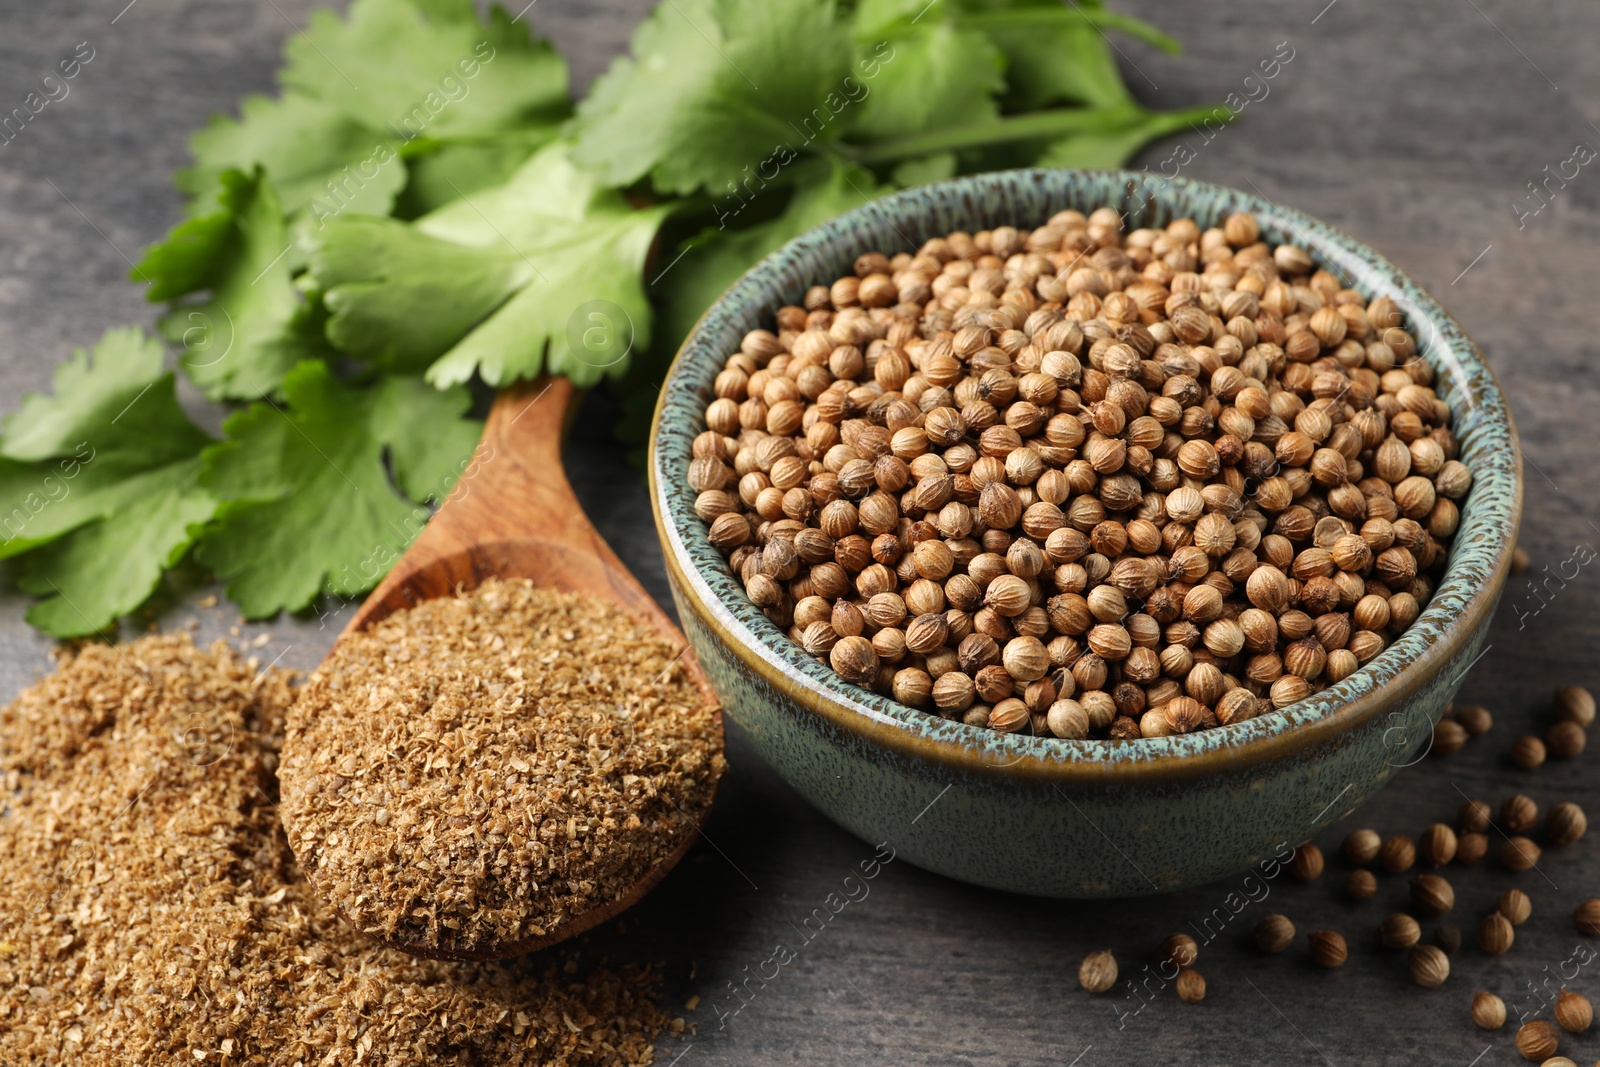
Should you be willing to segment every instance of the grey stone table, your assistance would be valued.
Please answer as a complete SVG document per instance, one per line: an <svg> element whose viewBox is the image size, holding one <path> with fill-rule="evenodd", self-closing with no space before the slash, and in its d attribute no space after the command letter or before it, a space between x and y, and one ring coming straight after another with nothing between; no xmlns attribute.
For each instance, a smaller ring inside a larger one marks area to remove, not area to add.
<svg viewBox="0 0 1600 1067"><path fill-rule="evenodd" d="M662 962L668 1006L694 1024L692 1034L660 1042L663 1063L1081 1064L1156 1063L1489 1064L1517 1062L1510 1034L1475 1031L1466 1015L1473 990L1487 987L1529 1012L1542 1006L1532 987L1558 985L1579 939L1565 915L1580 898L1600 894L1600 855L1585 841L1516 879L1490 864L1452 872L1465 941L1445 987L1428 993L1409 984L1402 958L1376 949L1372 929L1407 897L1403 878L1384 879L1377 897L1358 906L1342 898L1343 863L1309 886L1279 879L1204 946L1199 966L1211 984L1204 1004L1190 1007L1152 981L1147 999L1080 992L1074 974L1085 952L1110 945L1133 973L1167 933L1202 924L1241 885L1235 880L1159 898L1099 903L1042 901L973 888L894 862L769 982L747 980L873 849L820 817L761 764L736 734L729 739L733 771L702 843L662 888L584 951ZM1181 58L1120 41L1128 82L1154 107L1179 107L1253 92L1241 121L1213 138L1152 145L1139 163L1259 191L1343 227L1401 264L1441 297L1495 361L1521 429L1528 479L1524 543L1535 568L1509 586L1486 653L1467 679L1464 697L1494 709L1495 730L1453 758L1424 760L1320 842L1331 857L1351 826L1412 833L1453 813L1465 794L1493 802L1524 789L1542 803L1569 797L1600 813L1593 754L1528 775L1511 769L1503 755L1517 734L1544 727L1552 684L1600 684L1600 579L1593 566L1537 595L1527 581L1600 539L1600 349L1594 329L1600 175L1588 166L1535 215L1527 184L1600 138L1600 13L1584 0L1542 3L1351 0L1172 5L1126 0L1117 5L1160 24L1188 46ZM0 411L47 384L53 365L112 325L152 320L127 263L180 217L169 174L184 163L187 135L248 92L269 91L282 40L306 19L312 0L206 4L191 0L5 0L0 5L0 112L7 112L82 41L95 50L65 99L50 104L0 156ZM666 592L641 478L598 431L572 451L572 473L596 522L653 593ZM623 46L645 0L542 0L528 16L570 56L580 90ZM1316 970L1302 945L1273 958L1249 948L1249 930L1265 911L1285 910L1302 929L1341 929L1353 948L1342 970ZM0 693L7 697L48 667L49 644L24 626L20 597L0 598ZM1487 958L1471 942L1477 919L1512 880L1531 892L1535 912L1507 956ZM307 668L326 650L334 630L286 620L242 630L264 659ZM227 606L203 608L199 589L161 621L226 636L236 620ZM1245 78L1286 40L1295 56L1263 90ZM1564 1050L1584 1064L1600 1057L1600 1032L1565 1041ZM1586 966L1570 984L1600 994L1600 967Z"/></svg>

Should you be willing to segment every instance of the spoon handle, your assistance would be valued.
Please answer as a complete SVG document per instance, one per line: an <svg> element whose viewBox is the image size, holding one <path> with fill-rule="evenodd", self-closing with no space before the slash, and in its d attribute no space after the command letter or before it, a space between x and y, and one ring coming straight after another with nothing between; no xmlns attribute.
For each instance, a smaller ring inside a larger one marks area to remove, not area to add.
<svg viewBox="0 0 1600 1067"><path fill-rule="evenodd" d="M573 384L565 378L543 378L505 388L492 406L481 441L449 497L351 620L346 630L357 630L425 599L453 594L459 588L472 588L490 576L531 579L538 586L603 596L658 627L672 624L624 566L585 515L565 475L561 460L561 442L570 411L575 410Z"/></svg>

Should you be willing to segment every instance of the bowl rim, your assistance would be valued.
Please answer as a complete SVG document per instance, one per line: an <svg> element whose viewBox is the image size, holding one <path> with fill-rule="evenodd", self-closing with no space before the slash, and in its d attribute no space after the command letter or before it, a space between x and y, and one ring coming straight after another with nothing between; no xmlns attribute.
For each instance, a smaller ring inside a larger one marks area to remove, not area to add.
<svg viewBox="0 0 1600 1067"><path fill-rule="evenodd" d="M758 678L837 730L901 755L964 771L1043 780L1054 785L1181 780L1305 754L1370 721L1386 708L1404 707L1486 628L1509 570L1521 518L1523 491L1521 452L1512 416L1493 370L1463 329L1431 294L1375 250L1324 222L1259 196L1207 182L1128 171L1030 169L973 175L904 190L853 209L785 243L747 271L702 315L679 349L660 391L651 428L648 468L651 505L671 584L702 624ZM1219 220L1235 209L1255 213L1265 239L1301 244L1321 267L1350 272L1368 300L1384 294L1395 300L1420 338L1423 323L1432 337L1424 350L1443 396L1454 392L1452 428L1461 428L1463 456L1473 453L1473 477L1444 573L1417 621L1359 671L1309 698L1234 725L1182 735L1115 742L1000 734L913 708L844 681L796 645L748 601L694 511L686 488L670 501L664 488L687 469L689 443L703 427L704 400L683 397L688 410L664 436L667 414L689 387L685 381L692 363L726 358L709 335L727 319L753 329L779 291L794 293L781 275L807 256L882 250L888 240L869 241L856 233L886 226L901 238L918 210L966 215L973 230L1002 224L976 220L1026 208L1036 212L1011 224L1036 227L1054 210L1119 204L1131 227L1182 214ZM1421 722L1391 711L1402 744L1410 747ZM1053 202L1046 205L1018 205L1031 196ZM696 564L691 547L712 566Z"/></svg>

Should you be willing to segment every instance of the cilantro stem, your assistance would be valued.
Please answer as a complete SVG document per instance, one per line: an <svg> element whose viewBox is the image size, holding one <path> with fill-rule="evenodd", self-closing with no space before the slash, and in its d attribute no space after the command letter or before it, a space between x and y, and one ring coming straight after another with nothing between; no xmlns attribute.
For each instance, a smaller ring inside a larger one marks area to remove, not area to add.
<svg viewBox="0 0 1600 1067"><path fill-rule="evenodd" d="M1169 112L1147 113L1135 104L1100 108L1062 108L1015 115L861 146L837 145L850 161L862 165L875 165L942 152L957 151L1019 141L1064 137L1076 134L1118 132L1137 120L1154 115L1160 117L1152 136L1169 133L1201 120L1218 118L1221 111L1229 120L1233 115L1220 105Z"/></svg>
<svg viewBox="0 0 1600 1067"><path fill-rule="evenodd" d="M956 15L955 25L979 30L1025 28L1043 25L1087 22L1098 30L1117 29L1170 54L1181 54L1181 43L1149 24L1135 18L1110 11L1086 9L1075 4L1071 7L1034 7Z"/></svg>

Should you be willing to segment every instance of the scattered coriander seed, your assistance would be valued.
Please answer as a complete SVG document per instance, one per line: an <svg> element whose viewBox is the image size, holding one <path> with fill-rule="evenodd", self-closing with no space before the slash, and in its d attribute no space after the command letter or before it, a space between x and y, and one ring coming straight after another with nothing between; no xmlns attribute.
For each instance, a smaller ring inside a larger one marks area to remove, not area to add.
<svg viewBox="0 0 1600 1067"><path fill-rule="evenodd" d="M1502 805L1500 813L1500 821L1502 826L1508 833L1521 834L1531 829L1538 822L1539 812L1537 804L1528 796L1520 794L1510 796Z"/></svg>
<svg viewBox="0 0 1600 1067"><path fill-rule="evenodd" d="M1459 723L1449 719L1442 719L1433 727L1430 753L1445 756L1453 755L1463 747L1468 738L1467 731Z"/></svg>
<svg viewBox="0 0 1600 1067"><path fill-rule="evenodd" d="M1566 1056L1559 1055L1548 1058L1541 1063L1540 1067L1577 1067L1576 1062Z"/></svg>
<svg viewBox="0 0 1600 1067"><path fill-rule="evenodd" d="M1491 912L1480 923L1477 934L1479 946L1485 952L1492 955L1501 955L1510 949L1514 940L1514 927L1506 917L1498 912Z"/></svg>
<svg viewBox="0 0 1600 1067"><path fill-rule="evenodd" d="M1520 925L1531 916L1531 899L1526 892L1518 888L1512 888L1503 892L1498 899L1495 910L1507 919L1513 926Z"/></svg>
<svg viewBox="0 0 1600 1067"><path fill-rule="evenodd" d="M1081 964L1078 977L1081 986L1090 993L1104 993L1112 988L1118 978L1118 966L1111 950L1101 950L1088 954Z"/></svg>
<svg viewBox="0 0 1600 1067"><path fill-rule="evenodd" d="M1553 708L1557 719L1572 722L1584 727L1591 725L1596 717L1596 702L1594 696L1585 688L1578 686L1569 686L1555 690Z"/></svg>
<svg viewBox="0 0 1600 1067"><path fill-rule="evenodd" d="M1441 876L1424 873L1412 880L1410 888L1413 903L1424 912L1435 915L1443 914L1453 907L1455 899L1453 889L1449 882Z"/></svg>
<svg viewBox="0 0 1600 1067"><path fill-rule="evenodd" d="M1505 1024L1507 1012L1504 1002L1498 995L1484 991L1480 991L1474 995L1471 1008L1471 1015L1474 1023L1480 1028L1486 1030L1498 1030Z"/></svg>
<svg viewBox="0 0 1600 1067"><path fill-rule="evenodd" d="M1415 861L1415 846L1412 839L1405 835L1393 835L1383 841L1380 849L1379 860L1384 869L1391 873L1400 873L1411 868Z"/></svg>
<svg viewBox="0 0 1600 1067"><path fill-rule="evenodd" d="M1272 913L1263 917L1258 923L1255 930L1255 942L1258 948L1265 952L1276 953L1285 950L1292 944L1296 931L1291 920L1279 913Z"/></svg>
<svg viewBox="0 0 1600 1067"><path fill-rule="evenodd" d="M1303 882L1314 881L1324 872L1324 859L1320 848L1313 843L1307 842L1298 847L1288 866L1289 873L1296 879Z"/></svg>
<svg viewBox="0 0 1600 1067"><path fill-rule="evenodd" d="M1585 813L1580 806L1572 802L1561 802L1551 807L1545 818L1544 829L1544 836L1547 843L1556 846L1565 846L1575 842L1584 836L1587 826Z"/></svg>
<svg viewBox="0 0 1600 1067"><path fill-rule="evenodd" d="M1198 972L1188 968L1179 971L1176 981L1176 988L1179 998L1185 1002L1193 1004L1202 1002L1206 994L1206 981Z"/></svg>
<svg viewBox="0 0 1600 1067"><path fill-rule="evenodd" d="M1543 1020L1532 1020L1522 1025L1516 1033L1515 1042L1518 1053L1526 1060L1538 1062L1547 1059L1559 1050L1559 1035L1554 1026Z"/></svg>
<svg viewBox="0 0 1600 1067"><path fill-rule="evenodd" d="M1423 988L1436 988L1444 983L1450 972L1449 960L1445 951L1435 945L1417 945L1411 949L1408 961L1409 970L1413 982Z"/></svg>
<svg viewBox="0 0 1600 1067"><path fill-rule="evenodd" d="M1454 955L1460 948L1462 937L1460 928L1453 924L1442 924L1433 931L1432 943L1449 955Z"/></svg>
<svg viewBox="0 0 1600 1067"><path fill-rule="evenodd" d="M1389 948L1408 948L1416 945L1420 938L1420 927L1416 920L1409 915L1402 913L1395 913L1386 918L1379 928L1380 943Z"/></svg>
<svg viewBox="0 0 1600 1067"><path fill-rule="evenodd" d="M1364 866L1371 863L1377 858L1382 840L1375 830L1363 828L1349 832L1342 845L1342 853L1347 863L1357 866Z"/></svg>
<svg viewBox="0 0 1600 1067"><path fill-rule="evenodd" d="M1171 935L1162 942L1159 951L1161 961L1165 963L1169 962L1181 968L1188 967L1196 961L1198 954L1198 945L1191 936L1181 933L1176 933Z"/></svg>
<svg viewBox="0 0 1600 1067"><path fill-rule="evenodd" d="M1587 997L1569 989L1563 990L1556 1000L1553 1012L1555 1022L1563 1029L1570 1033L1581 1033L1589 1029L1593 1022L1594 1013L1592 1003Z"/></svg>
<svg viewBox="0 0 1600 1067"><path fill-rule="evenodd" d="M842 667L846 680L971 726L1081 740L1130 740L1225 727L1311 696L1357 671L1412 626L1432 592L1472 480L1433 371L1390 302L1336 289L1308 253L1218 242L1191 219L1135 231L1071 210L1034 229L936 237L904 256L863 255L850 274L814 288L728 352L688 478L709 533L756 606L808 653ZM1085 713L1104 699L1119 713L1082 721L1033 690L1052 674L1070 677ZM958 649L975 632L998 644L1001 656L969 666Z"/></svg>
<svg viewBox="0 0 1600 1067"><path fill-rule="evenodd" d="M1511 573L1522 573L1531 565L1531 559L1527 551L1519 545L1514 547L1511 563Z"/></svg>
<svg viewBox="0 0 1600 1067"><path fill-rule="evenodd" d="M1581 903L1573 912L1573 920L1579 932L1587 936L1600 936L1600 899L1591 898Z"/></svg>
<svg viewBox="0 0 1600 1067"><path fill-rule="evenodd" d="M1469 865L1478 863L1485 857L1488 847L1488 838L1484 833L1469 832L1458 835L1455 860L1458 864Z"/></svg>
<svg viewBox="0 0 1600 1067"><path fill-rule="evenodd" d="M1573 721L1563 719L1551 726L1546 734L1545 743L1549 755L1556 758L1569 759L1580 755L1586 747L1586 732L1584 727Z"/></svg>
<svg viewBox="0 0 1600 1067"><path fill-rule="evenodd" d="M1459 831L1468 832L1484 833L1490 828L1492 820L1492 810L1486 802L1479 800L1470 800L1463 803L1458 812L1457 823Z"/></svg>
<svg viewBox="0 0 1600 1067"><path fill-rule="evenodd" d="M1367 868L1358 868L1348 873L1344 886L1346 895L1355 900L1360 901L1368 899L1376 893L1378 886L1376 876Z"/></svg>
<svg viewBox="0 0 1600 1067"><path fill-rule="evenodd" d="M1341 966L1347 958L1347 948L1345 940L1339 933L1333 931L1319 930L1308 934L1311 956L1314 962L1321 967L1332 969Z"/></svg>
<svg viewBox="0 0 1600 1067"><path fill-rule="evenodd" d="M1546 744L1537 737L1529 735L1520 738L1514 743L1510 753L1510 759L1515 766L1523 770L1533 770L1544 764L1546 757Z"/></svg>
<svg viewBox="0 0 1600 1067"><path fill-rule="evenodd" d="M1456 834L1449 826L1442 823L1434 823L1425 830L1420 839L1418 850L1419 856L1428 866L1436 868L1446 865L1454 858L1458 847L1458 839Z"/></svg>
<svg viewBox="0 0 1600 1067"><path fill-rule="evenodd" d="M1469 736L1480 736L1486 733L1491 729L1493 721L1492 716L1488 709L1480 705L1464 705L1456 710L1455 717Z"/></svg>
<svg viewBox="0 0 1600 1067"><path fill-rule="evenodd" d="M1499 854L1502 864L1512 871L1520 872L1532 869L1538 862L1542 852L1536 843L1524 836L1514 836L1507 839L1501 846Z"/></svg>

